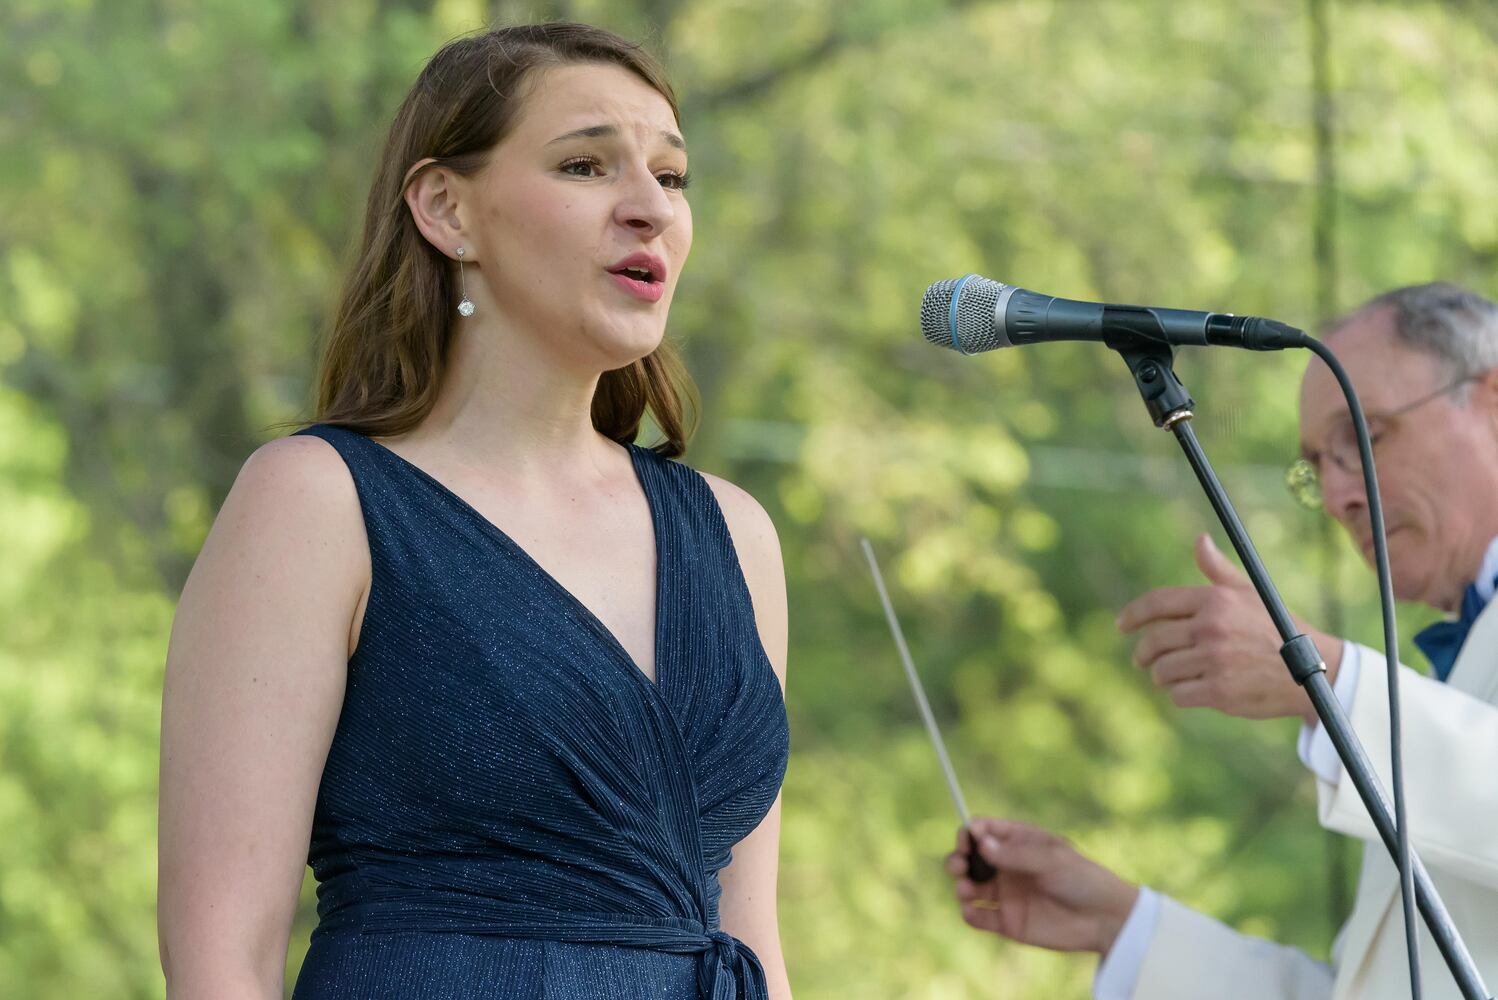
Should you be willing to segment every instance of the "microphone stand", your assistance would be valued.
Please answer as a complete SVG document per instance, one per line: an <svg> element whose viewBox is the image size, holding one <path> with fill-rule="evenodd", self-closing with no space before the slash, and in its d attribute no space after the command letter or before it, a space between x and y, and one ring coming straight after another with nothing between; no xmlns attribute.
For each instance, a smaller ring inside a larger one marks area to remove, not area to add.
<svg viewBox="0 0 1498 1000"><path fill-rule="evenodd" d="M1305 689L1389 852L1398 860L1398 845L1389 803L1364 750L1326 678L1324 661L1310 637L1299 633L1234 508L1199 443L1191 425L1193 401L1173 370L1173 348L1128 330L1105 331L1105 342L1124 357L1155 425L1174 433L1282 639L1281 656L1295 681ZM1411 850L1410 859L1418 907L1465 1000L1492 1000L1468 951L1419 858Z"/></svg>

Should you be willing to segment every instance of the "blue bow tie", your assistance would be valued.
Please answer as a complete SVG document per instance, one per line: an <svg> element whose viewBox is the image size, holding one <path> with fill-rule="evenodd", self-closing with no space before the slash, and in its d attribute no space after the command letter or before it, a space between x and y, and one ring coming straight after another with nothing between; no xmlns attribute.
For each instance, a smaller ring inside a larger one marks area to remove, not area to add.
<svg viewBox="0 0 1498 1000"><path fill-rule="evenodd" d="M1483 611L1487 604L1474 584L1468 586L1464 592L1459 616L1456 620L1438 622L1422 630L1414 636L1414 642L1430 661L1437 679L1443 682L1447 679L1463 644L1479 614Z"/></svg>

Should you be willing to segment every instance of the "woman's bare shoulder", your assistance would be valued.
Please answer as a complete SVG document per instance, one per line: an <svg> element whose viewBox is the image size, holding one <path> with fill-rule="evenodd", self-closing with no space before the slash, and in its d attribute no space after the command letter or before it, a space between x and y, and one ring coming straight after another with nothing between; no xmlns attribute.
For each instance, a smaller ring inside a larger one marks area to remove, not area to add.
<svg viewBox="0 0 1498 1000"><path fill-rule="evenodd" d="M358 497L351 474L337 450L327 440L311 435L294 435L273 440L259 447L245 460L230 495L237 493L249 500L274 500L295 505L288 513L297 513L296 508L305 503L317 510L333 504L344 512L358 509Z"/></svg>
<svg viewBox="0 0 1498 1000"><path fill-rule="evenodd" d="M351 475L338 452L324 440L306 435L276 439L260 447L245 461L220 510L194 568L193 576L208 576L223 584L236 577L238 586L270 587L284 593L336 584L344 595L352 588L356 598L368 573L368 553L359 498Z"/></svg>
<svg viewBox="0 0 1498 1000"><path fill-rule="evenodd" d="M764 648L783 685L785 680L787 617L785 573L780 543L772 520L761 504L747 491L721 477L702 473L723 512L754 608Z"/></svg>
<svg viewBox="0 0 1498 1000"><path fill-rule="evenodd" d="M772 556L777 567L781 561L779 540L773 521L763 507L750 493L724 478L708 473L700 473L710 487L727 523L741 558L767 559Z"/></svg>
<svg viewBox="0 0 1498 1000"><path fill-rule="evenodd" d="M283 530L323 534L331 542L341 537L362 541L362 519L359 498L350 471L335 448L323 439L308 435L283 437L262 445L246 459L222 508L215 530L222 526L233 528L275 526Z"/></svg>

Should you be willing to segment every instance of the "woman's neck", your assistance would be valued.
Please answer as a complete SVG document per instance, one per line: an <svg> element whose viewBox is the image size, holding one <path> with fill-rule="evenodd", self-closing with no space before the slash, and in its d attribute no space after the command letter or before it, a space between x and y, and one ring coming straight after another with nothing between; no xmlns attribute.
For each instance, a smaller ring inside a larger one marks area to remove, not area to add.
<svg viewBox="0 0 1498 1000"><path fill-rule="evenodd" d="M606 462L614 448L592 426L591 408L600 373L569 369L530 347L528 338L470 327L457 333L450 346L441 389L432 411L402 441L412 448L435 451L478 468L505 468L508 476L550 478L561 468L583 469Z"/></svg>

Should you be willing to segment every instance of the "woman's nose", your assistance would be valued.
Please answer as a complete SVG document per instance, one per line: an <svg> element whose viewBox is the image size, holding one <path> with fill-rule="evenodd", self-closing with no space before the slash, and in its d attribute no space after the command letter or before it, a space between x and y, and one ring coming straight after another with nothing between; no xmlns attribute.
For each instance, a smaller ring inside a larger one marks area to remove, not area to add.
<svg viewBox="0 0 1498 1000"><path fill-rule="evenodd" d="M656 236L668 229L675 218L675 207L659 180L647 169L639 168L631 171L627 181L622 187L620 199L615 210L615 218L617 223L644 235Z"/></svg>

